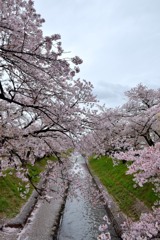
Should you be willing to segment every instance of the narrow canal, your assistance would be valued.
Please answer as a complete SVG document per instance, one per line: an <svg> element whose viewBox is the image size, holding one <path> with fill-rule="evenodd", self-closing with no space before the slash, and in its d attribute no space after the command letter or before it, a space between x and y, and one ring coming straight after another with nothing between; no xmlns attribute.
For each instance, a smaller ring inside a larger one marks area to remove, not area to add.
<svg viewBox="0 0 160 240"><path fill-rule="evenodd" d="M89 200L91 197L91 190L90 192L91 185L90 181L86 182L88 171L86 166L85 159L80 155L76 154L71 157L76 159L72 170L73 171L81 172L80 182L86 186L84 187L89 189L84 193L88 195L84 197L83 194L82 189L75 189L76 196L71 198L67 197L66 203L62 217L58 233L57 240L95 240L100 233L98 229L100 224L104 224L103 217L105 215L107 215L106 211L103 205L99 203L94 207ZM112 239L121 239L117 236L112 224L112 222L109 226L109 231Z"/></svg>

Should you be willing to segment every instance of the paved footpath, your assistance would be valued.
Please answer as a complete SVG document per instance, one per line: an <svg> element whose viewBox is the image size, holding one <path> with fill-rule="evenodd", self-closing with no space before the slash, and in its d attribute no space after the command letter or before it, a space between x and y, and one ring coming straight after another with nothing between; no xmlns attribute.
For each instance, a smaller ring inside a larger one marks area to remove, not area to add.
<svg viewBox="0 0 160 240"><path fill-rule="evenodd" d="M38 201L37 207L33 212L31 218L30 218L28 223L26 224L24 228L20 233L17 239L18 240L52 240L53 238L53 226L56 221L57 223L57 219L61 208L61 206L63 203L62 199L56 199L58 200L53 199L50 203L47 202L42 200ZM55 194L50 194L50 196L53 196Z"/></svg>

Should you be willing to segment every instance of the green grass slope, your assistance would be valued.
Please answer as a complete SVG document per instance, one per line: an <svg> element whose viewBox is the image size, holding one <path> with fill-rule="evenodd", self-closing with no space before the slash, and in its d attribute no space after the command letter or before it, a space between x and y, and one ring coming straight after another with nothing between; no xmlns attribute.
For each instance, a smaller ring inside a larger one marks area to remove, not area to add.
<svg viewBox="0 0 160 240"><path fill-rule="evenodd" d="M101 182L106 188L108 191L114 198L123 212L133 219L136 220L138 219L140 214L135 214L134 207L136 203L136 198L143 202L150 209L157 198L154 193L152 189L152 185L150 184L146 184L142 187L140 187L134 188L134 185L133 176L129 175L126 175L127 166L121 162L119 165L113 166L113 164L112 159L105 156L103 156L98 159L90 158L89 163L89 165L94 175L98 176L98 177Z"/></svg>
<svg viewBox="0 0 160 240"><path fill-rule="evenodd" d="M9 172L11 171L8 170L5 177L0 177L0 218L10 218L16 216L18 213L23 204L24 204L31 194L33 190L33 188L31 185L28 192L26 192L26 191L25 185L27 184L18 178L17 178L14 171ZM37 161L36 162L34 166L30 165L28 165L29 173L31 177L32 181L35 185L39 182L40 179L39 174L43 171L45 170L45 165L46 167L47 160L55 160L55 157L51 157L47 158L47 157Z"/></svg>

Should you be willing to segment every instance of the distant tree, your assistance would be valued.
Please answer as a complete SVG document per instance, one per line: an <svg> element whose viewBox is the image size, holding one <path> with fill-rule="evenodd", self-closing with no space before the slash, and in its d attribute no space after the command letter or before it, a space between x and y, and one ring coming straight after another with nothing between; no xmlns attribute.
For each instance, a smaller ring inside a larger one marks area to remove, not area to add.
<svg viewBox="0 0 160 240"><path fill-rule="evenodd" d="M104 107L103 111L102 111L95 116L90 117L90 131L85 134L82 138L81 143L79 147L80 147L82 152L84 151L88 156L92 155L93 153L97 155L110 155L118 151L124 150L127 148L127 144L123 144L126 142L126 137L123 132L125 126L125 122L122 116L121 112L119 108L111 109L105 109Z"/></svg>
<svg viewBox="0 0 160 240"><path fill-rule="evenodd" d="M134 147L140 147L141 143L146 145L153 146L160 138L159 118L160 106L160 89L155 90L153 89L149 89L141 84L140 84L135 88L133 88L125 93L128 98L128 99L127 103L122 106L123 115L126 119L126 133L129 137L133 139L134 137Z"/></svg>

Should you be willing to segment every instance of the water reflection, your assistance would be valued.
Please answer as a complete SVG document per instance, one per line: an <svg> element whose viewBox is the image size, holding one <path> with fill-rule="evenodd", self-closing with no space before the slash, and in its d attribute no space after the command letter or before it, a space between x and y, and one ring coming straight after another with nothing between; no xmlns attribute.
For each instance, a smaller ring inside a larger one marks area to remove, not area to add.
<svg viewBox="0 0 160 240"><path fill-rule="evenodd" d="M58 234L58 240L92 240L97 239L98 234L99 234L98 230L98 226L103 223L102 219L105 214L106 216L106 212L103 206L104 205L97 204L96 208L92 206L88 199L91 197L89 196L90 192L91 191L87 191L88 196L84 197L81 189L76 189L75 191L77 196L73 198L67 198L66 204L61 222L61 225ZM72 156L73 166L72 171L78 173L80 172L81 179L81 183L84 183L86 186L86 177L88 173L87 168L86 170L85 159L81 156L82 155L76 154ZM119 239L116 235L116 234L114 230L112 225L113 224L109 225L109 229L112 239ZM87 186L84 187L86 187L90 190L91 185L89 181L88 180Z"/></svg>

